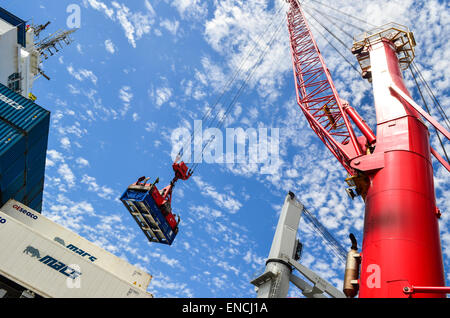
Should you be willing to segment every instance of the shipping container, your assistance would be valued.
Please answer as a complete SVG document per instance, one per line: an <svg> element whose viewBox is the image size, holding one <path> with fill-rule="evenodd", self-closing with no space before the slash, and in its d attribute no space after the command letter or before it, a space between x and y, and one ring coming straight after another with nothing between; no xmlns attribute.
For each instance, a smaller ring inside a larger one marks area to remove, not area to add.
<svg viewBox="0 0 450 318"><path fill-rule="evenodd" d="M23 202L17 199L13 199L20 202L21 202L26 205L30 206L28 203L33 201L36 197L40 195L42 198L44 183L44 179L41 179L37 184L31 185L29 182L27 185L27 190L26 194L23 198Z"/></svg>
<svg viewBox="0 0 450 318"><path fill-rule="evenodd" d="M24 198L26 193L25 180L25 176L23 171L9 184L4 187L3 188L3 184L0 189L1 195L5 197L5 200L9 200L9 198L14 198L19 201L22 201Z"/></svg>
<svg viewBox="0 0 450 318"><path fill-rule="evenodd" d="M11 25L15 27L17 27L17 43L24 47L26 47L26 22L23 20L14 15L8 11L0 7L0 19L1 19L7 22Z"/></svg>
<svg viewBox="0 0 450 318"><path fill-rule="evenodd" d="M43 297L61 298L150 298L152 295L122 279L89 259L94 256L83 253L76 253L63 245L61 243L44 236L39 232L7 214L0 212L0 275ZM40 214L37 219L43 219ZM104 251L97 255L108 253Z"/></svg>
<svg viewBox="0 0 450 318"><path fill-rule="evenodd" d="M59 243L73 253L89 253L91 257L92 262L117 276L127 282L145 291L150 283L152 276L139 268L130 264L124 260L101 248L84 238L75 233L52 221L31 208L21 203L14 200L9 200L4 206L0 208L0 211L12 217L40 233L48 239Z"/></svg>
<svg viewBox="0 0 450 318"><path fill-rule="evenodd" d="M29 148L36 143L38 143L42 136L48 135L49 126L50 112L41 107L32 101L12 91L0 83L0 119L4 122L12 126L16 129L25 134L26 134Z"/></svg>
<svg viewBox="0 0 450 318"><path fill-rule="evenodd" d="M24 154L26 149L26 141L22 133L6 123L0 120L0 173L7 170L13 164L15 160L20 154Z"/></svg>
<svg viewBox="0 0 450 318"><path fill-rule="evenodd" d="M36 194L36 185L44 178L45 172L45 165L48 137L50 113L32 101L12 91L0 83L0 206L7 202L8 199L13 198L20 201L27 199L23 203L29 205L33 201L33 207L39 212L41 211L42 201L42 193ZM25 176L24 184L19 184L22 177ZM25 193L21 192L24 188L25 186Z"/></svg>
<svg viewBox="0 0 450 318"><path fill-rule="evenodd" d="M155 242L170 245L172 244L177 234L177 230L173 231L167 220L153 198L152 193L153 186L148 187L146 186L130 185L123 194L120 199L129 212L150 242Z"/></svg>

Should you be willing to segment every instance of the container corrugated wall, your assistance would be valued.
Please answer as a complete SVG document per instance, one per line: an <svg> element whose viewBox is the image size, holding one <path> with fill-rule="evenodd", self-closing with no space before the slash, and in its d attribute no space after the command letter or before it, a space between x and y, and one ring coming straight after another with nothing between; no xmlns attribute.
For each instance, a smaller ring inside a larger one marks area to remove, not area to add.
<svg viewBox="0 0 450 318"><path fill-rule="evenodd" d="M30 206L26 206L14 200L10 200L0 208L0 212L5 214L36 231L41 235L51 240L57 241L64 246L76 246L76 249L68 249L73 253L77 254L76 250L81 250L87 253L91 256L95 256L95 264L141 290L146 291L151 280L152 276L138 267L132 265L111 253L99 247L88 240L52 221L43 215L39 215Z"/></svg>
<svg viewBox="0 0 450 318"><path fill-rule="evenodd" d="M0 204L2 205L12 198L25 204L40 212L42 205L43 182L45 174L45 164L50 117L50 112L41 107L32 101L12 91L0 83Z"/></svg>
<svg viewBox="0 0 450 318"><path fill-rule="evenodd" d="M61 243L44 236L32 228L20 222L16 219L0 211L0 256L0 275L44 297L61 298L151 298L152 295L128 282L99 266L80 253L76 253L62 245Z"/></svg>

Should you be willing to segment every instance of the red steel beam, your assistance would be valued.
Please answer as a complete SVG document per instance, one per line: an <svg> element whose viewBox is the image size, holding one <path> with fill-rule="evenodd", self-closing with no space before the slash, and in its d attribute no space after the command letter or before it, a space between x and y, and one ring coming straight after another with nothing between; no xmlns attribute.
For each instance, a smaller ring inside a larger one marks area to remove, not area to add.
<svg viewBox="0 0 450 318"><path fill-rule="evenodd" d="M311 127L322 141L350 174L355 175L355 170L350 167L350 160L362 154L360 146L337 92L328 69L313 37L298 0L289 0L291 6L287 16L290 38L294 78L297 97L297 102ZM350 142L351 148L347 147Z"/></svg>

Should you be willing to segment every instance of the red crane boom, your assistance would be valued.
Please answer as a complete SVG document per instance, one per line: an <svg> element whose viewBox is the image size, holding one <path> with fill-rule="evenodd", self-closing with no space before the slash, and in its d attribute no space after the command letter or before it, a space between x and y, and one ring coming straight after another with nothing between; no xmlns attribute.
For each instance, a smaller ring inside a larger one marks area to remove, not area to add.
<svg viewBox="0 0 450 318"><path fill-rule="evenodd" d="M362 154L362 150L365 146L365 141L357 138L344 110L345 104L339 97L328 69L314 39L298 1L290 0L291 8L287 15L290 38L297 101L311 127L322 141L350 174L355 175L355 170L349 165L352 159Z"/></svg>

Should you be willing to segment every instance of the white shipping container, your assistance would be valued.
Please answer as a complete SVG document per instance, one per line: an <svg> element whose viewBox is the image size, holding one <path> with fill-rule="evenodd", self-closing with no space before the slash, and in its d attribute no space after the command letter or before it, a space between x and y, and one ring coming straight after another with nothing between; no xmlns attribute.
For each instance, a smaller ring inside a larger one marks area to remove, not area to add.
<svg viewBox="0 0 450 318"><path fill-rule="evenodd" d="M86 239L56 223L21 203L11 199L4 206L0 208L0 211L14 218L33 229L45 237L58 243L65 247L68 251L79 257L87 260L102 268L129 283L146 291L152 276L139 268L112 254L99 247Z"/></svg>
<svg viewBox="0 0 450 318"><path fill-rule="evenodd" d="M17 72L17 63L18 59L17 54L18 50L17 39L17 28L4 21L0 18L0 81L3 85L8 86L8 77L13 73Z"/></svg>
<svg viewBox="0 0 450 318"><path fill-rule="evenodd" d="M132 285L85 258L80 257L58 243L43 236L33 229L4 213L0 212L0 274L36 293L44 297L65 298L151 298L152 295Z"/></svg>

